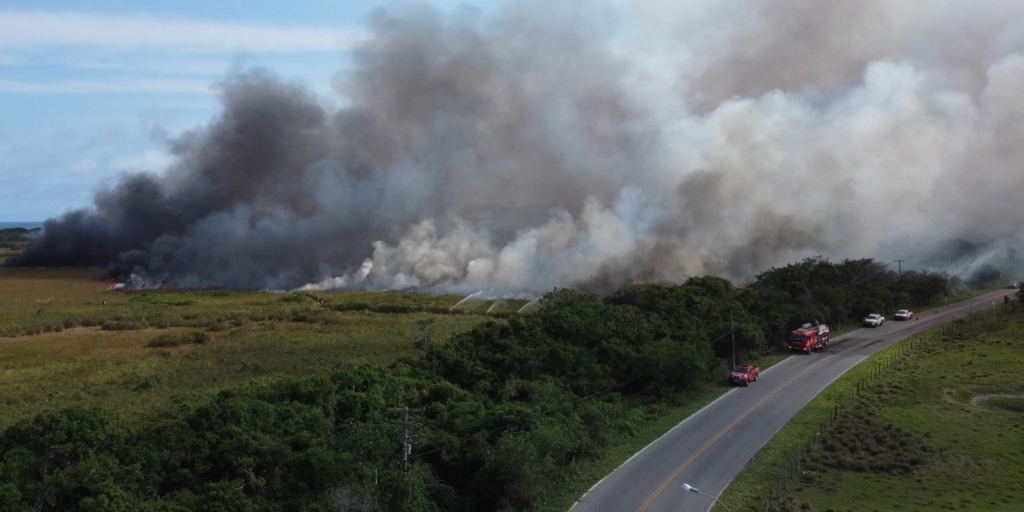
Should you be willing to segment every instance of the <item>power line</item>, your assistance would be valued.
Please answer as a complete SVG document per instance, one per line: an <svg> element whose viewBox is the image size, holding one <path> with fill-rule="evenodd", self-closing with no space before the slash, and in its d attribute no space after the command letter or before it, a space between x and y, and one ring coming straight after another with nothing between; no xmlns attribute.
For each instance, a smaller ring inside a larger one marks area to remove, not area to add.
<svg viewBox="0 0 1024 512"><path fill-rule="evenodd" d="M387 412L392 413L402 413L402 418L398 420L393 420L389 422L401 426L404 428L402 451L402 470L408 472L408 459L412 450L412 445L409 432L410 427L415 428L422 424L409 421L409 417L410 413L419 413L423 411L423 408L412 409L405 407L399 408L387 408Z"/></svg>

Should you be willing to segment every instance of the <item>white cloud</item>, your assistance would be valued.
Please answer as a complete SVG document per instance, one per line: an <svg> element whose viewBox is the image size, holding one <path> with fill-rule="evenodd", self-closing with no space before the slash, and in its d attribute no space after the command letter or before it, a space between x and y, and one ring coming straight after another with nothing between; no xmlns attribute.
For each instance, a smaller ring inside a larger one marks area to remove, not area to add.
<svg viewBox="0 0 1024 512"><path fill-rule="evenodd" d="M0 93L25 94L113 94L136 93L173 94L211 94L211 86L208 81L200 80L172 79L140 79L107 81L85 80L72 80L48 83L0 79Z"/></svg>
<svg viewBox="0 0 1024 512"><path fill-rule="evenodd" d="M0 52L0 66L12 66L19 65L23 64L24 60L11 54Z"/></svg>
<svg viewBox="0 0 1024 512"><path fill-rule="evenodd" d="M114 170L121 171L136 172L140 171L157 172L161 172L168 168L175 160L174 156L162 151L154 150L148 150L142 156L116 158L112 160L109 167Z"/></svg>
<svg viewBox="0 0 1024 512"><path fill-rule="evenodd" d="M193 55L181 56L164 56L156 60L150 53L138 52L128 55L119 55L115 59L108 53L100 52L85 54L80 53L60 52L60 55L47 55L47 64L78 72L126 72L145 73L155 75L203 76L207 77L223 75L229 68L224 56L218 55L197 56ZM41 59L37 58L32 64L37 65ZM17 64L27 64L23 60Z"/></svg>
<svg viewBox="0 0 1024 512"><path fill-rule="evenodd" d="M69 169L74 176L86 176L92 174L98 167L97 163L92 158L85 158L71 164Z"/></svg>
<svg viewBox="0 0 1024 512"><path fill-rule="evenodd" d="M176 50L210 52L262 51L273 52L316 51L335 51L349 48L363 39L366 34L361 30L351 29L341 30L218 22L184 19L158 19L153 17L96 15L72 12L55 12L0 10L0 48L36 48L72 46L77 47L86 46L133 49L143 47L159 47Z"/></svg>

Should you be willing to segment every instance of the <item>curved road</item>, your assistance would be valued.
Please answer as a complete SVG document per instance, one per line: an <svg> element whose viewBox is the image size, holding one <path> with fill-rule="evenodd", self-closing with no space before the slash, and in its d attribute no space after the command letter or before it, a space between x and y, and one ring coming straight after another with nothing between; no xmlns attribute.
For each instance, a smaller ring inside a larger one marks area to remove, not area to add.
<svg viewBox="0 0 1024 512"><path fill-rule="evenodd" d="M762 372L758 380L748 387L733 389L682 422L632 457L589 490L572 508L571 512L624 512L707 511L716 503L710 498L682 491L681 485L685 482L712 496L718 496L753 456L798 412L833 381L869 356L899 340L962 316L975 309L991 307L993 301L999 302L1012 290L999 290L971 300L919 313L917 321L897 322L888 319L880 328L863 328L833 339L829 348L823 352L790 357Z"/></svg>

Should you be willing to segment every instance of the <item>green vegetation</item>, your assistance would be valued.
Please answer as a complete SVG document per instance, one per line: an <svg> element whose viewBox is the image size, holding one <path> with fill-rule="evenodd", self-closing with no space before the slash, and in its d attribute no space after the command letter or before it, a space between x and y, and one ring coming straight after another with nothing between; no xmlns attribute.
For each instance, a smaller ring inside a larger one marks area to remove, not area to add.
<svg viewBox="0 0 1024 512"><path fill-rule="evenodd" d="M11 254L19 252L27 245L34 233L39 232L38 228L30 230L23 228L6 228L0 230L0 260Z"/></svg>
<svg viewBox="0 0 1024 512"><path fill-rule="evenodd" d="M418 322L431 317L431 333L438 343L489 318L482 314L381 314L365 310L334 312L330 305L352 300L377 305L388 305L390 300L407 301L416 294L324 294L321 308L311 295L222 292L114 291L111 283L93 279L94 272L78 269L44 269L0 268L0 285L6 291L0 298L0 339L0 429L44 411L55 411L73 405L112 407L127 418L135 420L152 419L173 403L206 400L200 395L266 377L293 377L328 371L337 366L358 363L388 364L402 357L416 357L412 342L419 332ZM419 295L426 304L456 304L460 297ZM209 343L196 344L198 338Z"/></svg>
<svg viewBox="0 0 1024 512"><path fill-rule="evenodd" d="M149 342L146 346L152 348L162 348L175 347L188 344L204 344L212 341L212 336L207 332L192 332L180 334L161 334Z"/></svg>
<svg viewBox="0 0 1024 512"><path fill-rule="evenodd" d="M61 270L0 269L0 276L14 290L0 314L0 384L9 414L0 443L0 510L564 510L585 488L644 444L723 391L732 346L728 333L733 320L739 359L772 361L790 327L814 319L853 323L867 310L939 298L941 276L921 274L919 286L869 260L835 262L813 259L762 274L754 284L741 290L715 277L693 278L680 285L629 285L605 298L564 289L548 292L531 315L514 314L526 301L491 302L402 293L280 294L225 292L111 291L111 285ZM406 472L400 461L403 435L390 408L413 408L415 449Z"/></svg>
<svg viewBox="0 0 1024 512"><path fill-rule="evenodd" d="M777 482L815 431L823 433L783 492L775 510L1017 510L1024 495L1024 449L1024 379L1020 372L1024 358L1024 305L1014 302L976 314L952 327L904 341L849 372L806 408L770 442L725 492L721 499L741 510L763 510L765 497L774 492ZM878 362L890 360L896 352L905 354L872 378ZM841 403L844 411L822 432L821 425ZM862 383L854 401L848 400L858 383Z"/></svg>

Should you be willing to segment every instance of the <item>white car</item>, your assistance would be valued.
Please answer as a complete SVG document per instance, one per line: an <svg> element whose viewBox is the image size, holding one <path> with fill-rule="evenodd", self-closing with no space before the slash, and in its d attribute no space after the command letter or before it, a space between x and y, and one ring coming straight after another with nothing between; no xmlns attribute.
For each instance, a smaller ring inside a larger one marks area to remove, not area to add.
<svg viewBox="0 0 1024 512"><path fill-rule="evenodd" d="M883 316L877 313L873 313L866 316L863 320L864 326L877 327L883 324L885 320Z"/></svg>
<svg viewBox="0 0 1024 512"><path fill-rule="evenodd" d="M913 318L914 314L912 311L905 309L901 309L895 314L894 319L899 321L900 320L909 320Z"/></svg>

